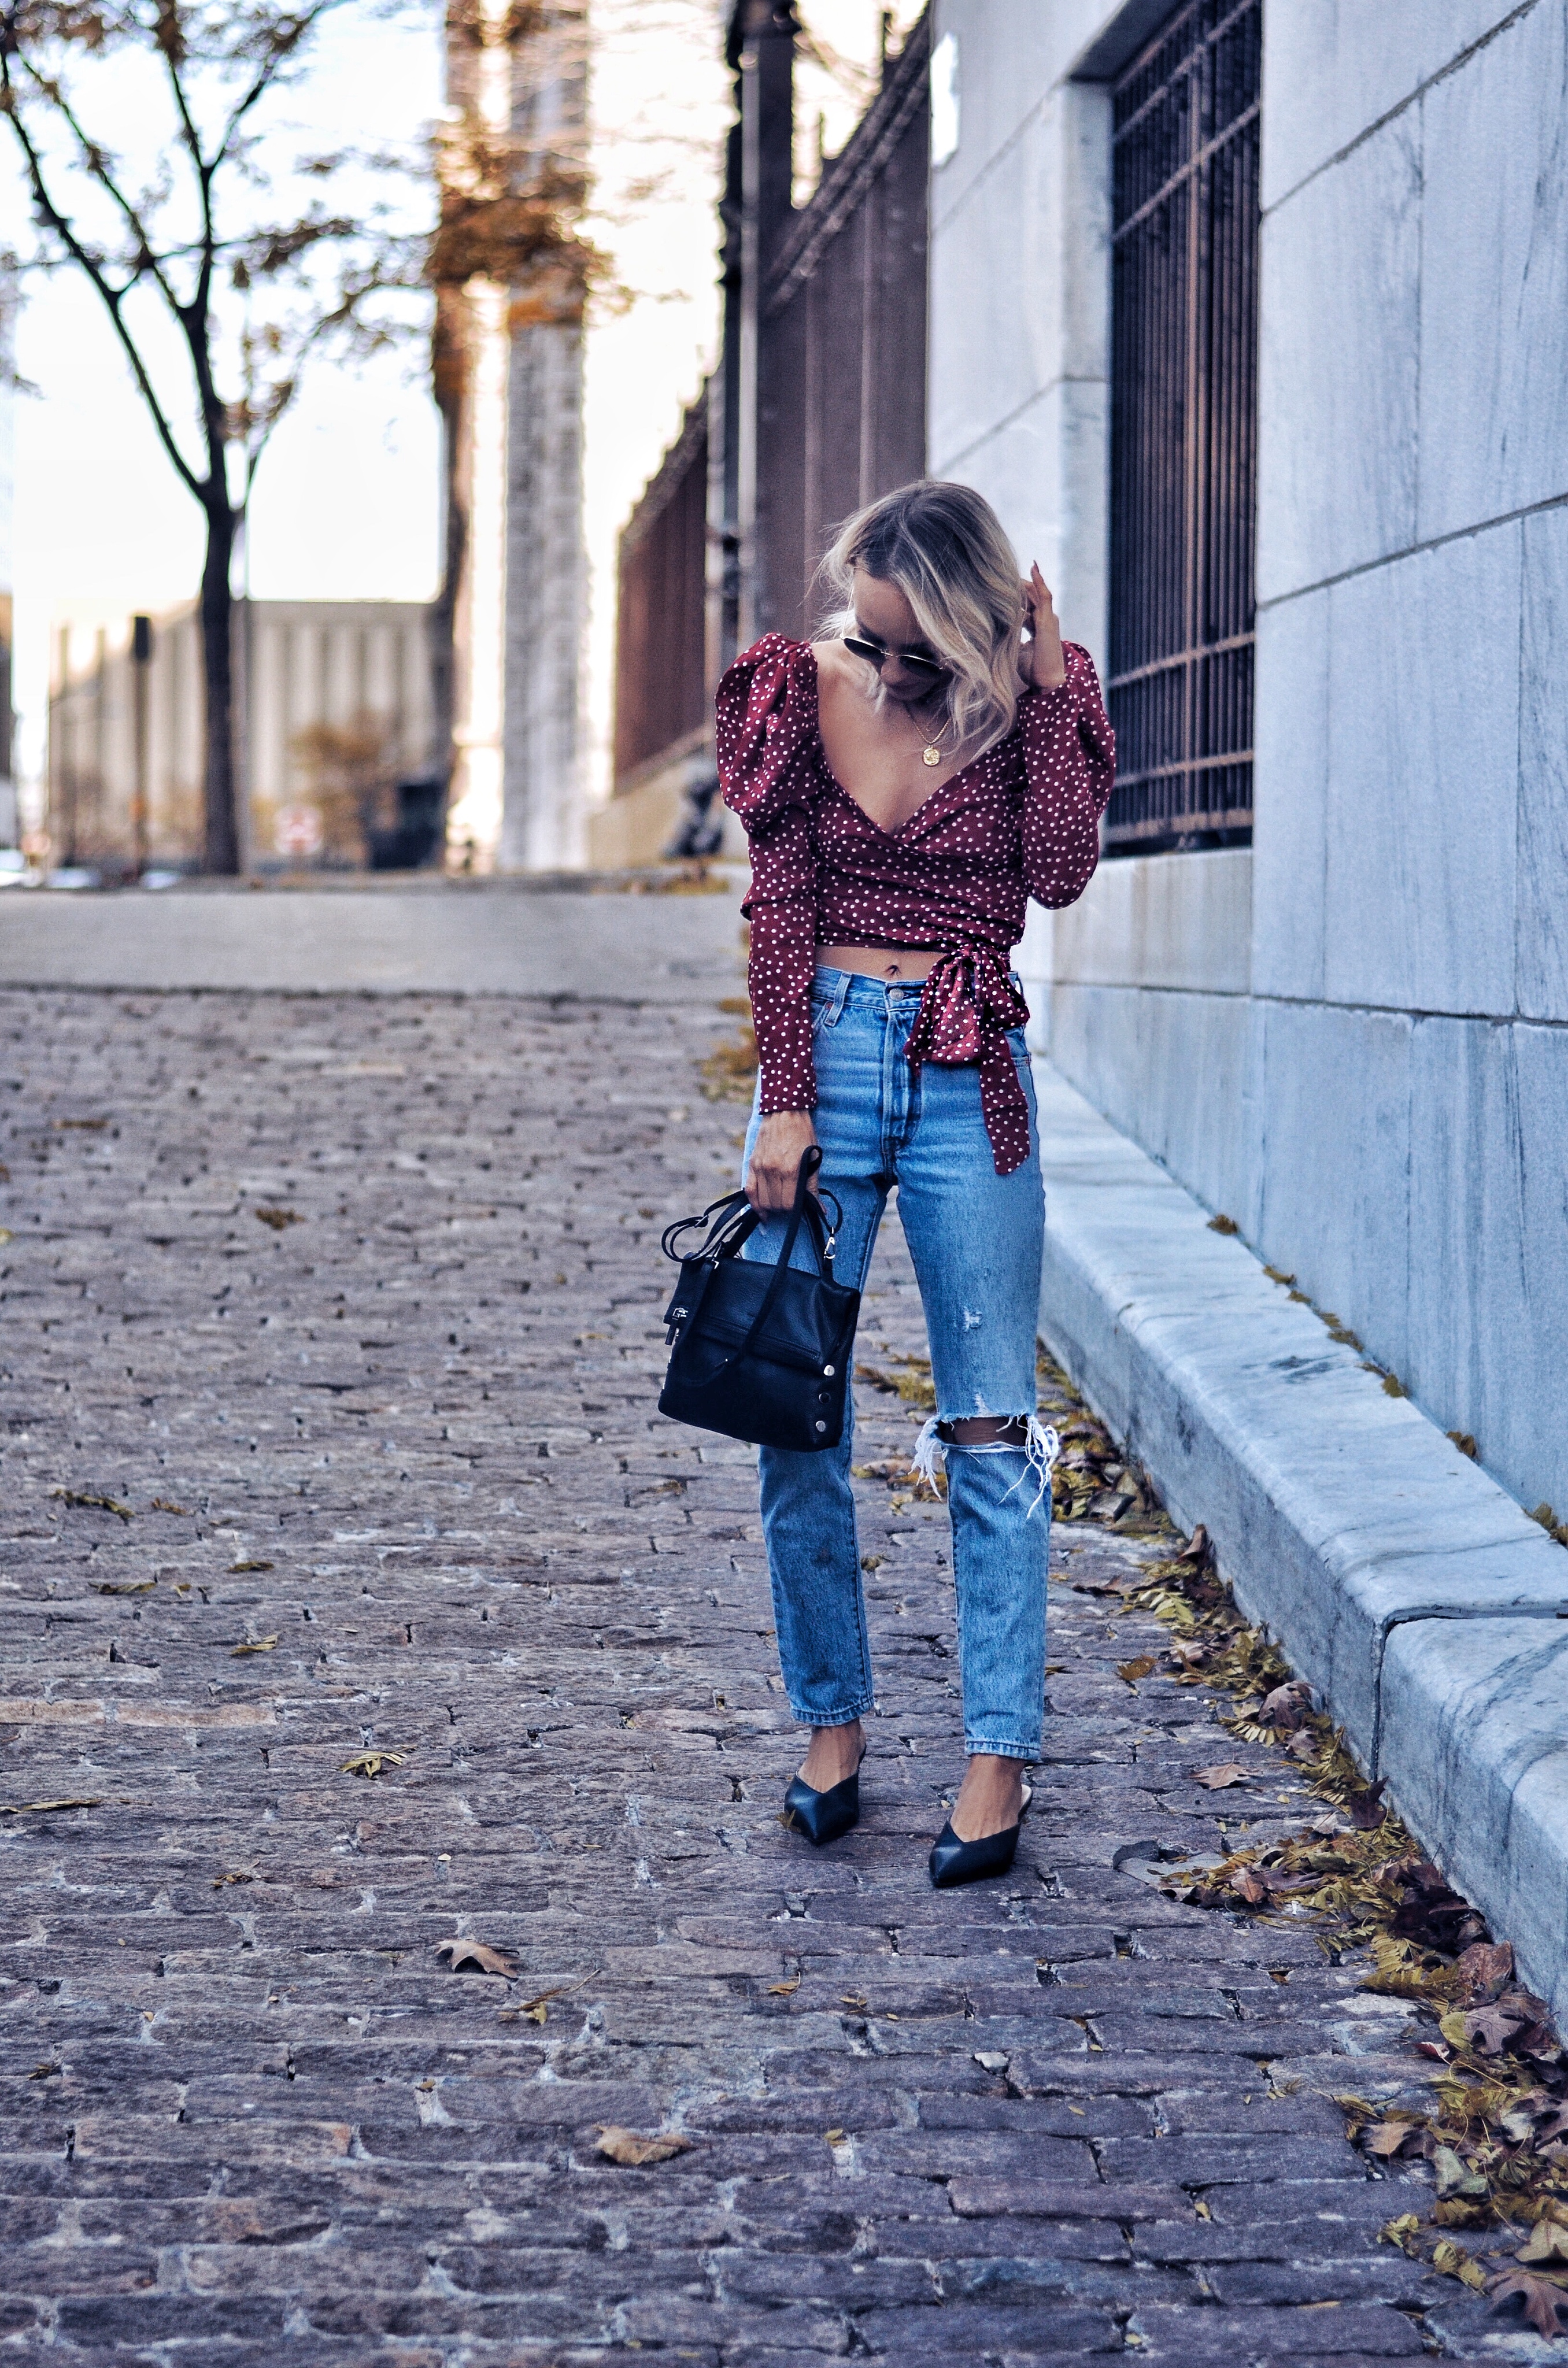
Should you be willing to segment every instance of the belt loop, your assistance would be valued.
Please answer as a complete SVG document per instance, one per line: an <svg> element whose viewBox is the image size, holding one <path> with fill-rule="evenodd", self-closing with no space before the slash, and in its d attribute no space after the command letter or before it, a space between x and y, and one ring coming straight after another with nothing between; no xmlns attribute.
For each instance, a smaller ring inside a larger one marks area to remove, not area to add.
<svg viewBox="0 0 1568 2368"><path fill-rule="evenodd" d="M842 971L837 973L837 983L824 1016L824 1025L835 1025L841 1017L852 982L852 973Z"/></svg>

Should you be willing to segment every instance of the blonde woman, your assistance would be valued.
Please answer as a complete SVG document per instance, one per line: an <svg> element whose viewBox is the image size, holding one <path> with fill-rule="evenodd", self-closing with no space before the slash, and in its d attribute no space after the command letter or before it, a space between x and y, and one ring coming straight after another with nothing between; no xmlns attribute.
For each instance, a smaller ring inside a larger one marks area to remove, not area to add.
<svg viewBox="0 0 1568 2368"><path fill-rule="evenodd" d="M839 1201L838 1280L862 1286L888 1190L894 1186L926 1313L937 1409L916 1451L926 1470L942 1452L949 1479L967 1761L961 1790L929 1861L938 1888L1008 1869L1028 1797L1023 1772L1041 1746L1051 1435L1038 1423L1035 1359L1044 1212L1022 998L1007 965L1031 894L1051 907L1074 902L1093 873L1115 755L1094 666L1083 648L1063 642L1038 565L1026 582L993 509L969 487L925 481L877 501L844 527L824 564L841 610L813 643L768 633L730 668L717 696L717 757L726 803L744 820L752 856L750 985L761 1071L744 1157L745 1191L759 1212L789 1208L804 1152L821 1143L821 1182ZM788 1699L812 1741L785 1800L792 1825L819 1845L853 1827L873 1690L850 1478L852 1421L836 1450L812 1454L762 1449L760 1497ZM753 1235L746 1255L777 1258L781 1221L774 1216Z"/></svg>

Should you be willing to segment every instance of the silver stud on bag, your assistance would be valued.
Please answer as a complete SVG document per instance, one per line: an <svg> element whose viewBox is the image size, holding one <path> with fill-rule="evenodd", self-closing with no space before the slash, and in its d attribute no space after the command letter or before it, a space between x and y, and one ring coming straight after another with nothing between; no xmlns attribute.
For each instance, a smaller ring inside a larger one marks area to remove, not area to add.
<svg viewBox="0 0 1568 2368"><path fill-rule="evenodd" d="M814 1426L815 1429L819 1432L824 1431L827 1426L824 1420L821 1419L816 1419Z"/></svg>
<svg viewBox="0 0 1568 2368"><path fill-rule="evenodd" d="M824 1364L823 1371L824 1377L833 1378L836 1369L832 1363Z"/></svg>

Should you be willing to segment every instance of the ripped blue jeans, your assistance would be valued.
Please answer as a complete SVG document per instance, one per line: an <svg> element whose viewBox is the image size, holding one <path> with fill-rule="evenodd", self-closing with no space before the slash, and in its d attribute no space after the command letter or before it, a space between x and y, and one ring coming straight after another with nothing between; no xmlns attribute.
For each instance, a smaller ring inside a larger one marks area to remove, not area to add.
<svg viewBox="0 0 1568 2368"><path fill-rule="evenodd" d="M844 1211L835 1249L838 1280L863 1288L888 1191L894 1187L926 1315L937 1411L912 1448L923 1465L946 1453L967 1752L1030 1759L1040 1755L1043 1713L1046 1590L1054 1437L1037 1421L1037 1326L1045 1203L1037 1154L1007 1177L997 1176L982 1114L978 1069L926 1064L913 1073L904 1055L921 990L821 966L812 994L818 1099L813 1120L824 1156L820 1178ZM872 1710L873 1686L850 1470L853 1416L836 1450L813 1453L760 1450L761 1502L782 1672L794 1716L812 1727L842 1725ZM938 1439L936 1426L983 1416L1028 1417L1026 1442L966 1447ZM744 1247L747 1258L777 1258L786 1220L767 1218ZM1035 1097L1021 1030L1009 1039L1031 1112ZM743 1159L748 1164L760 1121L755 1108ZM815 1263L802 1235L794 1263Z"/></svg>

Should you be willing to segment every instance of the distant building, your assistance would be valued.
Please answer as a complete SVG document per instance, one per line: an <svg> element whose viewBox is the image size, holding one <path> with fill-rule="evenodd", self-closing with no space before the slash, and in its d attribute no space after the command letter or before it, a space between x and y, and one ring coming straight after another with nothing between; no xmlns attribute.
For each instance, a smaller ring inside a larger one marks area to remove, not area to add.
<svg viewBox="0 0 1568 2368"><path fill-rule="evenodd" d="M252 687L241 777L250 781L242 830L247 869L362 866L397 855L431 859L439 849L418 845L433 761L426 608L417 603L256 601L238 612L245 677ZM135 619L83 608L57 620L52 630L47 774L49 833L52 863L126 873L142 861L165 868L196 868L202 848L203 700L199 616L193 603L145 620L139 666ZM145 798L145 822L138 832L138 803Z"/></svg>
<svg viewBox="0 0 1568 2368"><path fill-rule="evenodd" d="M14 338L17 299L14 282L0 269L0 846L14 847L18 837L13 749L14 725L12 692L14 432L15 422Z"/></svg>

